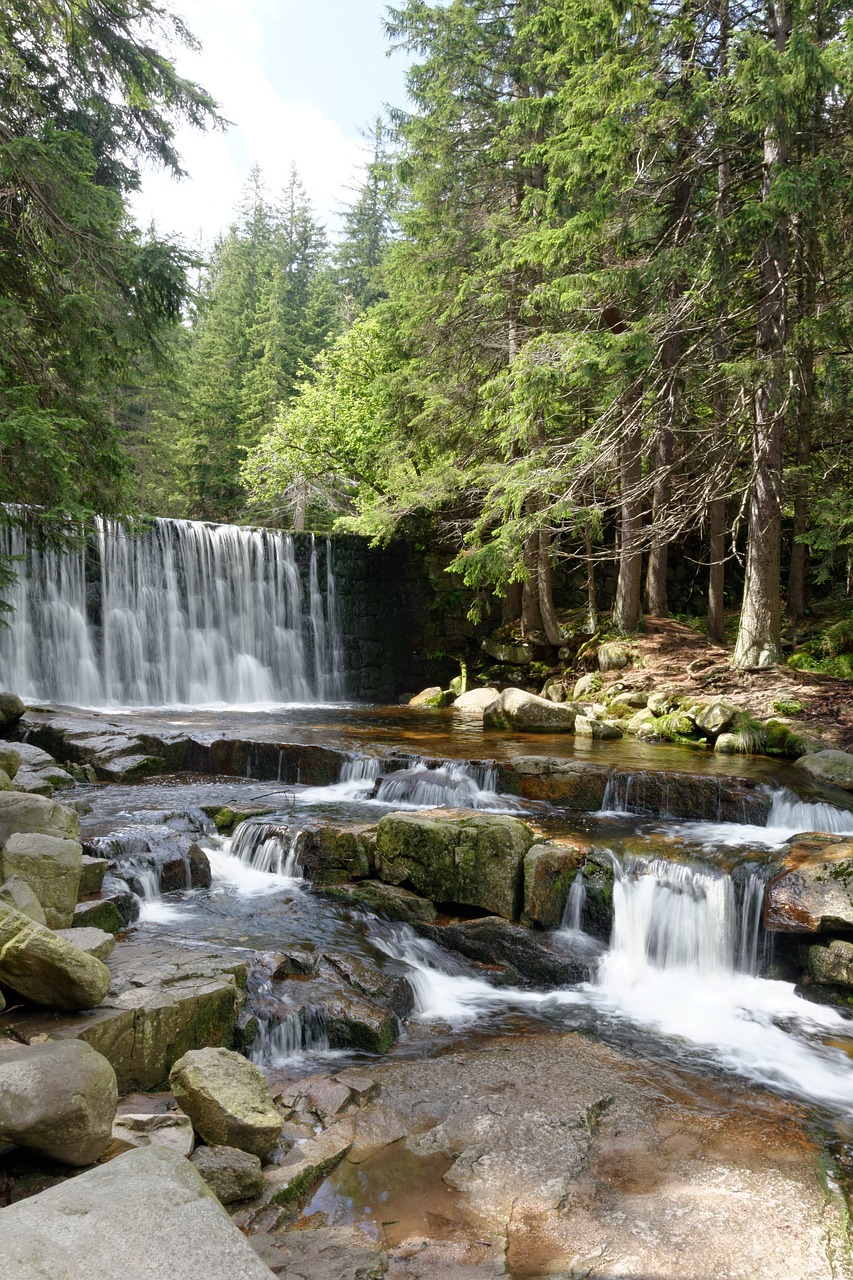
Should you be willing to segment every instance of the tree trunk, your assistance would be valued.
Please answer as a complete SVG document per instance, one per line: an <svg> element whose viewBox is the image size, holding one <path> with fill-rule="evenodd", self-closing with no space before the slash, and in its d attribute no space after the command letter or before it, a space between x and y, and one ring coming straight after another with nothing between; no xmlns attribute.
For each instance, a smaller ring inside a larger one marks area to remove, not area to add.
<svg viewBox="0 0 853 1280"><path fill-rule="evenodd" d="M725 555L726 509L725 499L712 499L708 507L709 543L709 555L710 561L708 599L707 632L710 639L721 645L726 644L724 604L724 565Z"/></svg>
<svg viewBox="0 0 853 1280"><path fill-rule="evenodd" d="M298 487L293 526L294 531L304 531L306 518L307 504L307 489L305 484L300 479L297 483Z"/></svg>
<svg viewBox="0 0 853 1280"><path fill-rule="evenodd" d="M795 421L796 439L797 473L793 482L794 492L794 517L786 610L789 617L795 620L803 616L807 607L807 547L800 539L808 527L808 484L806 471L810 462L814 408L815 354L813 342L807 336L797 353L797 403ZM816 298L815 237L810 229L801 253L800 319L814 316Z"/></svg>
<svg viewBox="0 0 853 1280"><path fill-rule="evenodd" d="M707 510L709 538L709 579L706 629L710 639L721 645L726 644L724 591L725 580L726 502L724 496L710 499ZM726 288L729 277L729 255L724 242L721 247L718 276L721 292L721 300L717 309L717 325L714 346L714 359L716 379L713 397L714 432L714 453L720 461L724 456L728 426L728 387L720 368L728 358L727 329L728 311ZM718 224L722 225L729 211L730 163L728 151L724 148L720 153L717 172L717 194L716 213ZM720 20L719 74L722 81L727 76L730 23L729 0L720 0ZM717 483L723 483L721 474Z"/></svg>
<svg viewBox="0 0 853 1280"><path fill-rule="evenodd" d="M510 583L507 587L505 595L501 599L501 619L504 624L520 619L522 608L522 584L516 581Z"/></svg>
<svg viewBox="0 0 853 1280"><path fill-rule="evenodd" d="M523 554L526 574L522 587L522 607L521 611L522 631L522 638L526 640L536 633L541 633L544 629L540 606L539 583L539 532L533 532L525 541Z"/></svg>
<svg viewBox="0 0 853 1280"><path fill-rule="evenodd" d="M538 573L537 577L540 611L544 631L550 644L559 647L563 642L564 636L557 619L553 601L552 573L550 553L551 541L551 531L541 528L538 537Z"/></svg>
<svg viewBox="0 0 853 1280"><path fill-rule="evenodd" d="M642 478L642 432L639 417L639 396L632 395L623 432L620 451L621 515L620 527L621 531L617 588L612 617L613 623L617 630L624 633L634 633L640 625L642 592L642 500L639 494Z"/></svg>
<svg viewBox="0 0 853 1280"><path fill-rule="evenodd" d="M596 591L595 562L592 552L592 539L588 528L584 528L584 540L587 583L588 615L588 634L595 634L598 628L598 611Z"/></svg>
<svg viewBox="0 0 853 1280"><path fill-rule="evenodd" d="M785 407L785 380L784 357L786 344L788 255L786 219L779 218L761 246L761 285L756 353L761 367L754 396L753 479L749 505L747 565L741 619L733 661L739 668L762 668L779 662L781 655L780 563L782 483ZM781 119L765 131L764 148L763 199L769 199L775 183L789 156ZM771 0L769 22L778 51L784 52L791 26L787 0Z"/></svg>

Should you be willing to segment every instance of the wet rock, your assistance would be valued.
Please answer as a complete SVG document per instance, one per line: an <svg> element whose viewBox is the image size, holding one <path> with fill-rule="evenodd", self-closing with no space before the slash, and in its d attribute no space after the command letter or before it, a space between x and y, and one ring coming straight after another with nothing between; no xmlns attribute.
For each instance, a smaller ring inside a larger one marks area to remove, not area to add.
<svg viewBox="0 0 853 1280"><path fill-rule="evenodd" d="M38 899L28 884L17 876L10 876L0 887L0 901L4 902L13 907L22 914L42 925L46 925L45 913Z"/></svg>
<svg viewBox="0 0 853 1280"><path fill-rule="evenodd" d="M0 768L7 776L10 780L14 779L21 763L21 756L19 750L10 744L4 742L0 742Z"/></svg>
<svg viewBox="0 0 853 1280"><path fill-rule="evenodd" d="M80 833L79 815L71 808L37 795L30 795L13 791L0 793L0 847L4 847L11 835L18 833L37 833L65 839L77 840Z"/></svg>
<svg viewBox="0 0 853 1280"><path fill-rule="evenodd" d="M573 732L578 707L573 703L555 703L517 688L508 688L503 691L498 700L484 710L483 721L486 727L535 733L540 732Z"/></svg>
<svg viewBox="0 0 853 1280"><path fill-rule="evenodd" d="M81 897L99 893L102 887L104 878L110 865L106 859L90 856L84 853L81 860L81 868L78 892Z"/></svg>
<svg viewBox="0 0 853 1280"><path fill-rule="evenodd" d="M112 933L96 928L70 928L55 931L57 936L63 939L76 948L104 962L109 958L115 947L115 938Z"/></svg>
<svg viewBox="0 0 853 1280"><path fill-rule="evenodd" d="M91 899L77 904L72 922L72 927L92 927L102 929L107 932L116 933L126 928L139 917L140 907L138 898L132 893L119 891L111 893L103 893L98 899Z"/></svg>
<svg viewBox="0 0 853 1280"><path fill-rule="evenodd" d="M305 1196L312 1186L330 1173L352 1148L353 1136L352 1126L343 1121L329 1127L315 1138L310 1138L296 1144L278 1165L266 1171L263 1198L265 1203L286 1206L298 1204Z"/></svg>
<svg viewBox="0 0 853 1280"><path fill-rule="evenodd" d="M825 945L816 945L808 947L808 971L814 981L822 985L829 985L845 987L853 987L853 943L836 938Z"/></svg>
<svg viewBox="0 0 853 1280"><path fill-rule="evenodd" d="M789 840L785 855L785 869L768 883L765 895L765 927L768 931L787 933L818 933L853 929L853 840L812 833Z"/></svg>
<svg viewBox="0 0 853 1280"><path fill-rule="evenodd" d="M26 709L24 704L18 696L4 690L0 695L0 728L7 729L15 725L23 716Z"/></svg>
<svg viewBox="0 0 853 1280"><path fill-rule="evenodd" d="M91 1164L103 1154L109 1144L118 1095L115 1073L107 1060L84 1043L76 1041L49 1041L43 1044L0 1046L0 1142L11 1142L63 1163L80 1166Z"/></svg>
<svg viewBox="0 0 853 1280"><path fill-rule="evenodd" d="M400 1022L391 1009L353 991L338 988L336 992L330 992L313 1009L320 1012L331 1049L356 1049L368 1053L381 1055L387 1052L400 1036Z"/></svg>
<svg viewBox="0 0 853 1280"><path fill-rule="evenodd" d="M524 860L524 904L522 918L524 924L537 926L546 930L554 930L560 928L570 888L587 850L582 846L561 844L536 844L528 850Z"/></svg>
<svg viewBox="0 0 853 1280"><path fill-rule="evenodd" d="M601 809L610 772L606 766L591 764L581 761L539 756L516 756L510 761L498 765L498 790L510 794L517 794L532 800L545 800L581 813Z"/></svg>
<svg viewBox="0 0 853 1280"><path fill-rule="evenodd" d="M187 1053L173 1065L168 1081L179 1105L191 1118L196 1132L212 1145L235 1146L260 1157L268 1155L280 1138L282 1121L273 1103L264 1077L257 1067L238 1054L224 1048L207 1048Z"/></svg>
<svg viewBox="0 0 853 1280"><path fill-rule="evenodd" d="M598 651L598 663L600 671L607 672L623 669L628 666L632 652L630 646L620 641L611 641L600 645Z"/></svg>
<svg viewBox="0 0 853 1280"><path fill-rule="evenodd" d="M355 1226L319 1227L310 1230L272 1234L264 1232L252 1234L249 1238L251 1245L273 1273L285 1280L381 1280L388 1275L389 1256ZM468 1280L459 1273L453 1280ZM436 1275L433 1280L447 1280Z"/></svg>
<svg viewBox="0 0 853 1280"><path fill-rule="evenodd" d="M611 740L620 738L624 735L622 729L616 724L600 720L594 717L578 715L575 721L575 732L576 736L600 740Z"/></svg>
<svg viewBox="0 0 853 1280"><path fill-rule="evenodd" d="M588 980L591 951L585 955L544 935L535 933L521 926L511 924L497 916L443 925L419 925L418 932L447 949L489 966L500 965L510 970L507 976L511 982L544 989Z"/></svg>
<svg viewBox="0 0 853 1280"><path fill-rule="evenodd" d="M118 1274L130 1280L176 1280L180 1277L202 1277L206 1280L270 1280L270 1274L189 1161L162 1147L150 1146L134 1150L24 1201L0 1211L5 1273L9 1280L114 1280Z"/></svg>
<svg viewBox="0 0 853 1280"><path fill-rule="evenodd" d="M405 889L373 880L363 880L353 884L332 886L324 889L325 896L363 908L373 914L387 919L404 921L409 923L434 920L438 913L434 904L426 898Z"/></svg>
<svg viewBox="0 0 853 1280"><path fill-rule="evenodd" d="M275 953L271 958L272 980L279 981L290 976L303 976L316 974L320 960L320 953L307 947L294 947L284 951Z"/></svg>
<svg viewBox="0 0 853 1280"><path fill-rule="evenodd" d="M261 1194L264 1188L264 1178L260 1158L234 1147L213 1145L198 1148L192 1158L192 1163L213 1193L222 1204L230 1204L253 1198Z"/></svg>
<svg viewBox="0 0 853 1280"><path fill-rule="evenodd" d="M462 904L481 908L510 918L517 918L520 911L524 856L534 839L531 829L516 819L489 815L444 816L440 814L398 813L382 817L377 830L376 860L380 878L392 884L409 886L435 902Z"/></svg>
<svg viewBox="0 0 853 1280"><path fill-rule="evenodd" d="M835 750L825 750L803 756L795 762L795 767L802 770L818 782L835 786L845 790L853 791L853 754Z"/></svg>
<svg viewBox="0 0 853 1280"><path fill-rule="evenodd" d="M126 881L137 894L144 896L146 882L153 872L160 890L165 893L190 888L209 888L211 883L211 872L208 857L195 841L193 832L182 831L163 823L151 824L136 824L114 831L109 835L90 839L85 847L90 854L107 859L117 876Z"/></svg>
<svg viewBox="0 0 853 1280"><path fill-rule="evenodd" d="M321 967L321 973L330 969L335 978L344 981L358 993L383 1006L402 1019L408 1016L413 1007L412 987L404 975L381 968L353 953L324 952L325 967Z"/></svg>
<svg viewBox="0 0 853 1280"><path fill-rule="evenodd" d="M0 903L0 981L18 994L35 1003L63 1010L90 1009L102 1003L110 987L110 971L98 960L80 951L46 928L4 903Z"/></svg>
<svg viewBox="0 0 853 1280"><path fill-rule="evenodd" d="M111 1136L114 1142L123 1144L127 1149L152 1145L164 1147L184 1157L191 1157L195 1145L192 1123L189 1117L180 1113L137 1113L125 1112L115 1118Z"/></svg>
<svg viewBox="0 0 853 1280"><path fill-rule="evenodd" d="M466 718L481 719L486 708L501 697L499 691L490 687L468 690L467 692L460 695L453 704L454 713Z"/></svg>
<svg viewBox="0 0 853 1280"><path fill-rule="evenodd" d="M317 885L334 884L356 878L368 877L372 874L375 839L375 828L371 826L355 827L345 829L329 826L324 826L306 832L300 847L300 862L306 875Z"/></svg>
<svg viewBox="0 0 853 1280"><path fill-rule="evenodd" d="M82 847L77 841L36 833L15 833L8 838L0 854L0 877L18 876L30 886L41 904L49 927L58 929L70 927L77 901L81 867Z"/></svg>

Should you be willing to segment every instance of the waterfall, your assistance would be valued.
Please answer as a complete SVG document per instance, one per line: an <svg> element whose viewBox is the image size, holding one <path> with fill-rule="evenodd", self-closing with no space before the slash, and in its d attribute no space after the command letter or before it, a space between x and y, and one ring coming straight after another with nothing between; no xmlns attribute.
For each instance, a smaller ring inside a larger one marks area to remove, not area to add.
<svg viewBox="0 0 853 1280"><path fill-rule="evenodd" d="M498 803L496 767L492 763L478 764L472 762L448 760L433 768L422 760L413 760L408 766L379 778L376 799L383 803L409 805L417 807L441 807L483 809L496 808Z"/></svg>
<svg viewBox="0 0 853 1280"><path fill-rule="evenodd" d="M157 519L145 532L132 533L113 521L99 520L95 536L82 548L61 553L42 552L17 529L0 529L0 552L13 558L18 579L8 599L15 611L10 628L0 631L0 662L7 685L26 697L95 707L241 705L340 699L343 695L342 648L330 543L327 539L321 573L317 543L312 535L305 590L291 534L190 521Z"/></svg>
<svg viewBox="0 0 853 1280"><path fill-rule="evenodd" d="M561 928L572 933L578 933L582 931L583 914L586 898L586 890L583 865L581 866L571 884L564 912Z"/></svg>
<svg viewBox="0 0 853 1280"><path fill-rule="evenodd" d="M302 871L299 860L299 850L304 832L300 830L292 834L287 828L277 827L271 824L247 821L240 824L230 842L229 855L256 871L291 878L301 878Z"/></svg>

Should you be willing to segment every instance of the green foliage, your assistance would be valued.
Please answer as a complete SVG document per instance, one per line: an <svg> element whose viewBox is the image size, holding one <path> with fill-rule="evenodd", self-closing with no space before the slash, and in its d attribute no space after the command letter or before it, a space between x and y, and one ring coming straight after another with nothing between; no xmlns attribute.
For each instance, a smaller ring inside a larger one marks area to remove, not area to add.
<svg viewBox="0 0 853 1280"><path fill-rule="evenodd" d="M767 733L765 724L758 720L746 711L742 711L737 717L732 726L731 731L735 737L738 754L759 754L764 753Z"/></svg>
<svg viewBox="0 0 853 1280"><path fill-rule="evenodd" d="M789 716L795 716L799 715L806 709L805 704L798 699L792 698L778 698L773 701L772 705L775 712L780 715Z"/></svg>

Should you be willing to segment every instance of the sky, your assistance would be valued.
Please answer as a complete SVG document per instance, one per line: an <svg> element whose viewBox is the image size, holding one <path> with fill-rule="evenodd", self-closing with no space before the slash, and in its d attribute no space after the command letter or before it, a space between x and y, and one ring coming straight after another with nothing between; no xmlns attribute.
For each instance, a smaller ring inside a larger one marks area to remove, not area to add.
<svg viewBox="0 0 853 1280"><path fill-rule="evenodd" d="M137 219L143 227L153 220L160 234L177 234L191 244L208 243L228 225L252 164L259 163L272 193L281 188L294 164L307 187L318 215L334 235L341 203L348 199L348 187L357 181L364 150L359 134L387 104L404 106L406 56L400 52L387 57L388 44L382 26L384 0L175 0L173 7L203 46L199 52L173 51L179 72L203 85L218 100L222 114L233 123L224 134L181 129L176 140L188 178L177 181L161 172L146 171L134 204Z"/></svg>

